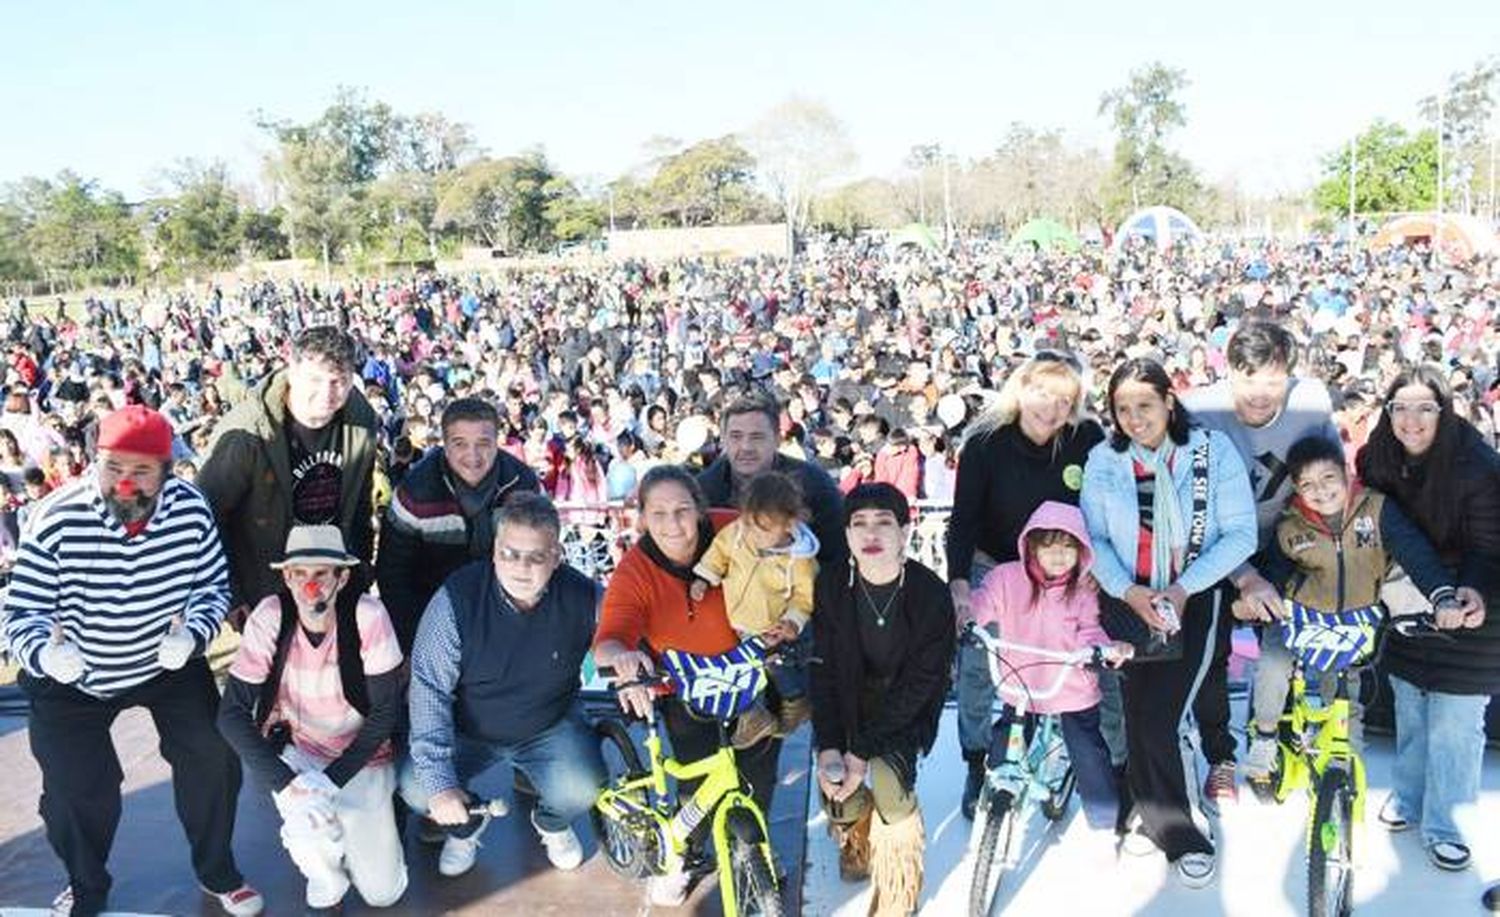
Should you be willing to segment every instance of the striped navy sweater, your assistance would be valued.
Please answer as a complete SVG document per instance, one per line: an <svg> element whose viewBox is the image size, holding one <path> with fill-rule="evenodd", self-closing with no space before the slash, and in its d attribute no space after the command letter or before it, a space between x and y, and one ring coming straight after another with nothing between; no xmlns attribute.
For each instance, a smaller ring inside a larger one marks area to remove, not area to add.
<svg viewBox="0 0 1500 917"><path fill-rule="evenodd" d="M161 673L156 652L175 615L180 615L201 653L217 632L229 605L227 568L211 510L199 489L174 477L165 482L156 509L145 529L132 538L107 509L92 473L49 496L31 513L18 553L5 606L5 632L13 652L30 674L44 677L39 658L57 621L65 637L79 645L87 670L74 687L99 698L112 697Z"/></svg>

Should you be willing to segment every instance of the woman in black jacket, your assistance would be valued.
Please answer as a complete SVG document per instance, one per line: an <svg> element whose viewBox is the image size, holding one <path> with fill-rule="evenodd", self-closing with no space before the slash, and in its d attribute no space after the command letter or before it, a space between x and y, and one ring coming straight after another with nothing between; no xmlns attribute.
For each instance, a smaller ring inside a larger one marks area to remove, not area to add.
<svg viewBox="0 0 1500 917"><path fill-rule="evenodd" d="M840 845L840 872L847 880L872 875L876 892L871 914L907 914L915 911L922 885L925 833L915 793L917 759L932 747L947 690L955 643L952 604L948 590L933 572L904 555L911 519L906 497L890 484L874 483L857 486L845 499L846 532L850 551L850 563L824 566L816 580L813 627L816 655L825 662L812 668L813 724L822 799Z"/></svg>
<svg viewBox="0 0 1500 917"><path fill-rule="evenodd" d="M1500 600L1500 458L1469 423L1456 416L1445 375L1433 365L1404 369L1391 384L1381 416L1356 464L1365 484L1386 493L1424 532L1449 570L1456 573L1461 611L1437 611L1437 626L1450 631L1452 642L1390 637L1384 654L1395 698L1397 744L1393 795L1379 815L1381 823L1395 832L1418 822L1430 861L1442 870L1467 868L1471 854L1453 818L1454 808L1477 799L1484 746L1484 715L1492 694L1500 693L1500 620L1486 617L1486 607Z"/></svg>
<svg viewBox="0 0 1500 917"><path fill-rule="evenodd" d="M1005 382L994 404L970 426L959 455L953 508L947 536L947 574L960 624L970 615L970 593L997 564L1018 560L1017 539L1039 505L1050 500L1078 506L1084 464L1091 449L1105 438L1100 425L1082 413L1088 395L1081 363L1072 354L1044 349L1020 365ZM973 646L960 649L958 672L959 740L968 770L961 806L964 817L972 819L983 777L995 696L984 651ZM1106 694L1106 733L1112 748L1123 754L1122 743L1111 737L1111 726L1119 721L1118 685L1112 675L1100 680Z"/></svg>

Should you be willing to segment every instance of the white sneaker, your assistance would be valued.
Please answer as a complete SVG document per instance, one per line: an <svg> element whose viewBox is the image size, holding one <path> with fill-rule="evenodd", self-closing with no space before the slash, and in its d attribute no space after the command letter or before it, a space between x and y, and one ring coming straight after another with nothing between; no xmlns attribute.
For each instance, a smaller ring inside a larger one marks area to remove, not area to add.
<svg viewBox="0 0 1500 917"><path fill-rule="evenodd" d="M1120 851L1132 857L1147 857L1158 853L1159 849L1155 842L1138 828L1124 834L1120 842Z"/></svg>
<svg viewBox="0 0 1500 917"><path fill-rule="evenodd" d="M455 877L466 873L475 864L478 849L481 845L477 833L467 838L449 837L444 841L439 857L438 868L441 875L448 877Z"/></svg>
<svg viewBox="0 0 1500 917"><path fill-rule="evenodd" d="M345 898L351 883L346 877L341 880L308 880L305 895L305 901L309 909L333 909Z"/></svg>
<svg viewBox="0 0 1500 917"><path fill-rule="evenodd" d="M1269 778L1276 759L1277 747L1277 738L1275 734L1263 734L1255 727L1246 756L1245 773L1248 780L1265 780Z"/></svg>
<svg viewBox="0 0 1500 917"><path fill-rule="evenodd" d="M537 827L536 829L547 852L549 860L554 868L561 870L572 870L577 868L583 863L583 852L581 844L576 834L570 826L559 831L550 832Z"/></svg>
<svg viewBox="0 0 1500 917"><path fill-rule="evenodd" d="M232 917L254 917L264 911L264 900L260 893L247 884L243 884L238 888L226 893L216 893L205 888L204 891L215 898L223 910Z"/></svg>
<svg viewBox="0 0 1500 917"><path fill-rule="evenodd" d="M650 902L653 906L664 907L679 907L685 902L690 882L690 876L687 870L679 867L677 870L661 875L650 876L647 883Z"/></svg>
<svg viewBox="0 0 1500 917"><path fill-rule="evenodd" d="M1214 854L1204 853L1189 853L1182 856L1175 865L1182 883L1189 888L1202 888L1211 883L1216 873L1216 858Z"/></svg>
<svg viewBox="0 0 1500 917"><path fill-rule="evenodd" d="M71 885L62 890L51 903L49 913L50 917L70 917L74 907L74 897Z"/></svg>

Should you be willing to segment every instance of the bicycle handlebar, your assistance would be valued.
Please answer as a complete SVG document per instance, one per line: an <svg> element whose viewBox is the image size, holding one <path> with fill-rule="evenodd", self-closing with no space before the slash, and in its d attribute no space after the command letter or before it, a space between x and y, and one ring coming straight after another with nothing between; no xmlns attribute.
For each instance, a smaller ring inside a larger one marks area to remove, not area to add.
<svg viewBox="0 0 1500 917"><path fill-rule="evenodd" d="M1007 650L1021 652L1063 665L1074 666L1083 666L1091 664L1102 663L1104 656L1100 647L1090 647L1078 650L1064 651L1018 643L993 636L987 631L971 622L966 625L965 634L992 652L999 652Z"/></svg>
<svg viewBox="0 0 1500 917"><path fill-rule="evenodd" d="M1103 648L1098 646L1070 651L1062 651L1007 641L993 636L971 621L965 626L964 638L970 642L982 646L987 652L991 680L999 697L1020 704L1023 710L1038 701L1050 699L1060 694L1073 668L1100 668L1104 662ZM1022 669L1041 665L1055 665L1059 667L1056 677L1047 688L1032 690L1018 676ZM1000 654L1005 650L1020 652L1039 657L1040 661L1017 667L1005 661ZM1012 675L1020 684L1012 685ZM1009 671L1002 671L1002 664Z"/></svg>

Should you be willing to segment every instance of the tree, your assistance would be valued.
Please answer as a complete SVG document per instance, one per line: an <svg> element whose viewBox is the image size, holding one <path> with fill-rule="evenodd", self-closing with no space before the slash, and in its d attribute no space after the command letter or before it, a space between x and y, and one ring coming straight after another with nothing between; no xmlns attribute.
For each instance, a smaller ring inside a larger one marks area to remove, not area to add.
<svg viewBox="0 0 1500 917"><path fill-rule="evenodd" d="M479 239L492 248L544 251L555 239L547 216L548 204L562 195L562 186L551 183L557 178L544 154L534 150L521 155L497 159L480 159L459 170L442 195L435 218L436 224Z"/></svg>
<svg viewBox="0 0 1500 917"><path fill-rule="evenodd" d="M851 237L867 229L896 227L904 218L896 186L887 180L879 178L867 178L838 187L820 196L813 202L811 223L821 230Z"/></svg>
<svg viewBox="0 0 1500 917"><path fill-rule="evenodd" d="M1186 124L1186 110L1177 95L1189 85L1185 73L1156 62L1132 72L1126 85L1106 93L1100 98L1099 113L1111 118L1117 136L1112 179L1114 190L1110 204L1115 216L1146 203L1171 205L1192 210L1201 188L1192 164L1166 147L1167 137L1176 129Z"/></svg>
<svg viewBox="0 0 1500 917"><path fill-rule="evenodd" d="M925 191L928 173L934 165L938 163L942 154L941 145L934 143L913 145L903 163L914 173L917 198L917 206L916 217L917 221L925 224L927 220Z"/></svg>
<svg viewBox="0 0 1500 917"><path fill-rule="evenodd" d="M398 145L399 119L386 103L368 101L360 91L340 86L333 103L314 121L304 124L261 117L258 123L278 142L269 169L282 193L294 242L301 240L311 244L322 260L326 271L341 245L360 236L359 216L366 211L363 200L369 186L389 168Z"/></svg>
<svg viewBox="0 0 1500 917"><path fill-rule="evenodd" d="M1358 213L1371 214L1430 209L1435 205L1437 169L1437 139L1434 130L1423 130L1413 135L1400 125L1378 119L1355 139L1355 209ZM1323 180L1314 188L1313 201L1322 210L1342 217L1349 207L1349 152L1346 145L1323 158Z"/></svg>
<svg viewBox="0 0 1500 917"><path fill-rule="evenodd" d="M1472 212L1480 161L1486 157L1496 103L1496 93L1500 86L1500 55L1476 63L1470 70L1453 74L1440 100L1436 95L1425 97L1419 104L1420 113L1435 130L1441 130L1444 150L1444 196L1456 195L1464 212Z"/></svg>
<svg viewBox="0 0 1500 917"><path fill-rule="evenodd" d="M716 139L701 141L664 160L647 189L657 213L666 221L682 226L741 223L747 215L756 209L757 197L753 189L754 159L732 135Z"/></svg>
<svg viewBox="0 0 1500 917"><path fill-rule="evenodd" d="M765 114L751 129L746 138L746 145L758 162L762 176L773 190L782 207L784 216L794 234L806 226L811 199L823 184L851 168L856 158L843 123L824 106L814 101L793 97L783 102Z"/></svg>
<svg viewBox="0 0 1500 917"><path fill-rule="evenodd" d="M23 281L35 278L38 274L38 269L31 256L26 242L27 216L19 205L7 197L0 200L0 281Z"/></svg>
<svg viewBox="0 0 1500 917"><path fill-rule="evenodd" d="M140 266L140 235L128 206L119 192L100 188L96 181L86 180L66 170L53 181L33 178L24 180L12 191L12 201L19 204L25 230L24 243L41 276L54 285L111 282L133 279Z"/></svg>
<svg viewBox="0 0 1500 917"><path fill-rule="evenodd" d="M221 269L238 261L243 240L239 201L229 183L227 168L222 162L205 164L187 159L168 175L175 190L174 195L157 203L153 212L154 243L162 258L179 272L196 268Z"/></svg>
<svg viewBox="0 0 1500 917"><path fill-rule="evenodd" d="M578 241L599 236L606 219L604 209L598 201L584 198L570 180L554 178L543 187L544 203L544 216L551 229L551 234L556 240L564 242Z"/></svg>
<svg viewBox="0 0 1500 917"><path fill-rule="evenodd" d="M291 258L290 240L282 228L288 220L284 208L276 207L269 210L243 210L241 214L242 222L241 233L247 257L271 260Z"/></svg>
<svg viewBox="0 0 1500 917"><path fill-rule="evenodd" d="M474 159L480 151L468 125L452 121L440 113L427 112L411 117L394 119L391 160L394 171L371 191L378 198L374 212L381 217L387 249L394 247L397 258L404 258L413 235L419 236L433 259L437 257L439 228L436 219L442 186L453 177L457 169Z"/></svg>

